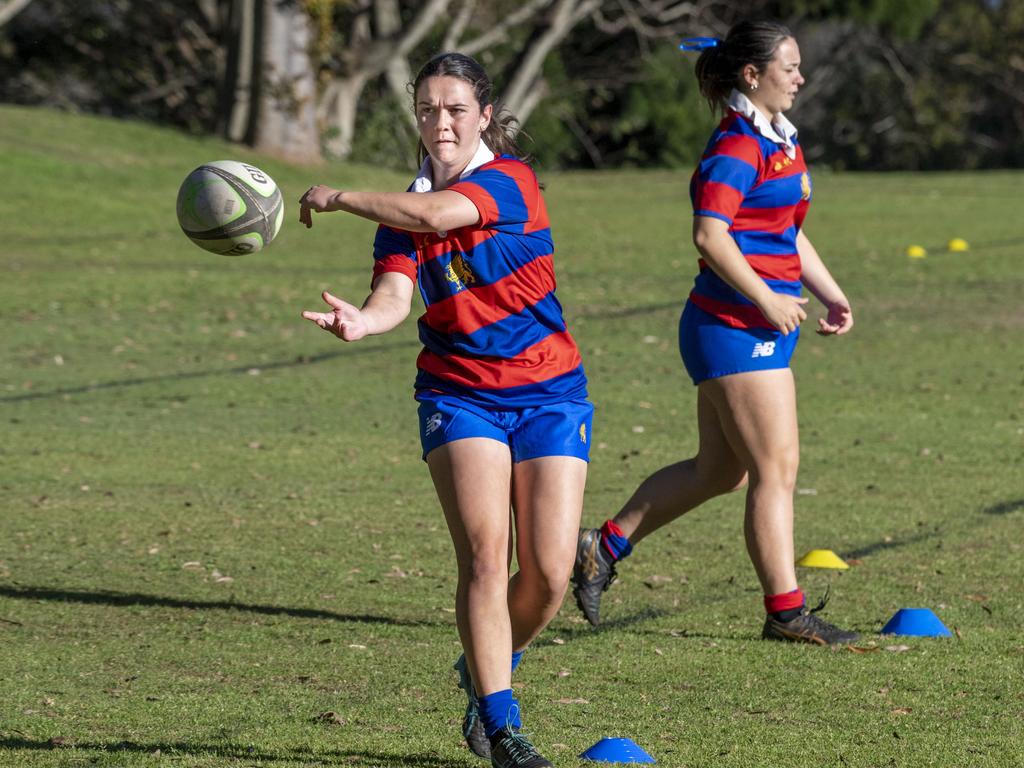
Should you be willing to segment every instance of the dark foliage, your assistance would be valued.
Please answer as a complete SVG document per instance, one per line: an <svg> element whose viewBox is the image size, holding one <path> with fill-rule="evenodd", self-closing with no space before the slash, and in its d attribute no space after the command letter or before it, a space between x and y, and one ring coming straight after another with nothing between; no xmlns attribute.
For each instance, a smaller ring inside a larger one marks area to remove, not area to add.
<svg viewBox="0 0 1024 768"><path fill-rule="evenodd" d="M6 75L0 78L0 100L31 105L43 105L120 117L130 117L175 125L197 132L210 131L215 127L222 54L215 27L218 20L205 17L197 4L172 0L36 0L0 31L0 67Z"/></svg>
<svg viewBox="0 0 1024 768"><path fill-rule="evenodd" d="M741 11L753 8L786 21L799 37L807 80L792 115L811 161L849 169L933 169L1019 167L1024 158L1024 0L911 0L903 4L876 0L784 0L773 2L713 4L713 14L693 34L722 33ZM221 129L225 63L224 28L229 0L36 0L0 30L0 100L157 121L200 133ZM696 94L692 56L677 51L675 38L646 35L627 28L615 34L583 20L544 64L544 98L525 125L524 145L544 167L690 166L701 150L713 120ZM380 82L371 82L361 103L355 141L359 157L407 165L405 144L415 141L395 99ZM322 3L318 61L344 63L353 53L337 20L353 9L344 3ZM524 31L516 31L479 57L493 72L500 93L505 66L522 46ZM442 30L436 30L410 58L415 61L441 44Z"/></svg>

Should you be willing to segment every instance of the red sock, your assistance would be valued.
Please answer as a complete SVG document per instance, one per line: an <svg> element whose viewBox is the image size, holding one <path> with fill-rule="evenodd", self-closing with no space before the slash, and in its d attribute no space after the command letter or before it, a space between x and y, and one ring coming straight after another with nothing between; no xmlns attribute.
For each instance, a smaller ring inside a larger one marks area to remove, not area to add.
<svg viewBox="0 0 1024 768"><path fill-rule="evenodd" d="M784 611L802 608L805 604L805 598L799 586L797 589L789 592L773 595L764 595L764 604L766 612L770 614L775 614Z"/></svg>

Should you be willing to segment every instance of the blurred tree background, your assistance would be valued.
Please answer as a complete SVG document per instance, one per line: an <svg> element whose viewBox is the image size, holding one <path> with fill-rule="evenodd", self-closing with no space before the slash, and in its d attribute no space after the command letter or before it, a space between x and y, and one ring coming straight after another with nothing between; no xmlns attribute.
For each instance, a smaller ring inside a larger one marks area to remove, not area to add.
<svg viewBox="0 0 1024 768"><path fill-rule="evenodd" d="M477 57L494 77L498 93L524 126L524 144L542 167L692 166L715 120L698 94L692 72L695 56L677 50L681 37L722 34L745 15L772 16L789 24L800 42L807 80L792 114L811 162L844 169L971 169L1021 166L1024 151L1024 0L695 0L93 0L0 0L0 100L160 122L198 133L212 133L296 160L347 159L390 165L412 165L415 134L408 85L419 65L440 50L459 50Z"/></svg>

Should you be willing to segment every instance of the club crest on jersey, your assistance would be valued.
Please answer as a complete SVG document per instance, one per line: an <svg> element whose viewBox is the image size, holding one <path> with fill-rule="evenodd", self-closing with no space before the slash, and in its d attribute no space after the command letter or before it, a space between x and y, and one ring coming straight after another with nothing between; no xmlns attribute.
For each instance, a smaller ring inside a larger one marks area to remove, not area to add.
<svg viewBox="0 0 1024 768"><path fill-rule="evenodd" d="M445 276L448 281L454 285L456 291L464 289L467 286L476 282L475 276L463 257L462 254L455 254L445 271Z"/></svg>
<svg viewBox="0 0 1024 768"><path fill-rule="evenodd" d="M801 195L803 200L806 201L810 200L812 190L810 178L808 173L804 172L801 176Z"/></svg>
<svg viewBox="0 0 1024 768"><path fill-rule="evenodd" d="M786 156L783 160L776 161L773 166L775 171L777 172L793 164L793 160Z"/></svg>

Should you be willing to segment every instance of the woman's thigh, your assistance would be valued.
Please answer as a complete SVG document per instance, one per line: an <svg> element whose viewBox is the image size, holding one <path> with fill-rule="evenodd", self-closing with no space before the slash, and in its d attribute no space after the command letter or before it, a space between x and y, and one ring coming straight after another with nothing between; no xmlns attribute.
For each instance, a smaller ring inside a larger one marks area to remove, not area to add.
<svg viewBox="0 0 1024 768"><path fill-rule="evenodd" d="M697 412L699 443L696 461L698 476L716 492L725 492L741 487L746 481L747 465L735 452L725 431L723 420L713 399L702 384L698 387L697 404Z"/></svg>
<svg viewBox="0 0 1024 768"><path fill-rule="evenodd" d="M795 386L791 369L785 368L737 374L704 381L700 385L700 389L714 406L723 433L737 458L753 476L762 476L766 473L783 470L794 475L799 461L799 443Z"/></svg>
<svg viewBox="0 0 1024 768"><path fill-rule="evenodd" d="M513 466L513 503L516 525L516 550L520 569L525 575L539 574L550 580L568 578L574 560L588 466L587 462L572 456L550 456L519 462Z"/></svg>
<svg viewBox="0 0 1024 768"><path fill-rule="evenodd" d="M468 438L446 443L430 451L426 459L449 529L460 565L466 565L470 559L483 555L492 557L499 556L504 563L509 544L509 513L512 467L509 447L505 443L486 438Z"/></svg>

